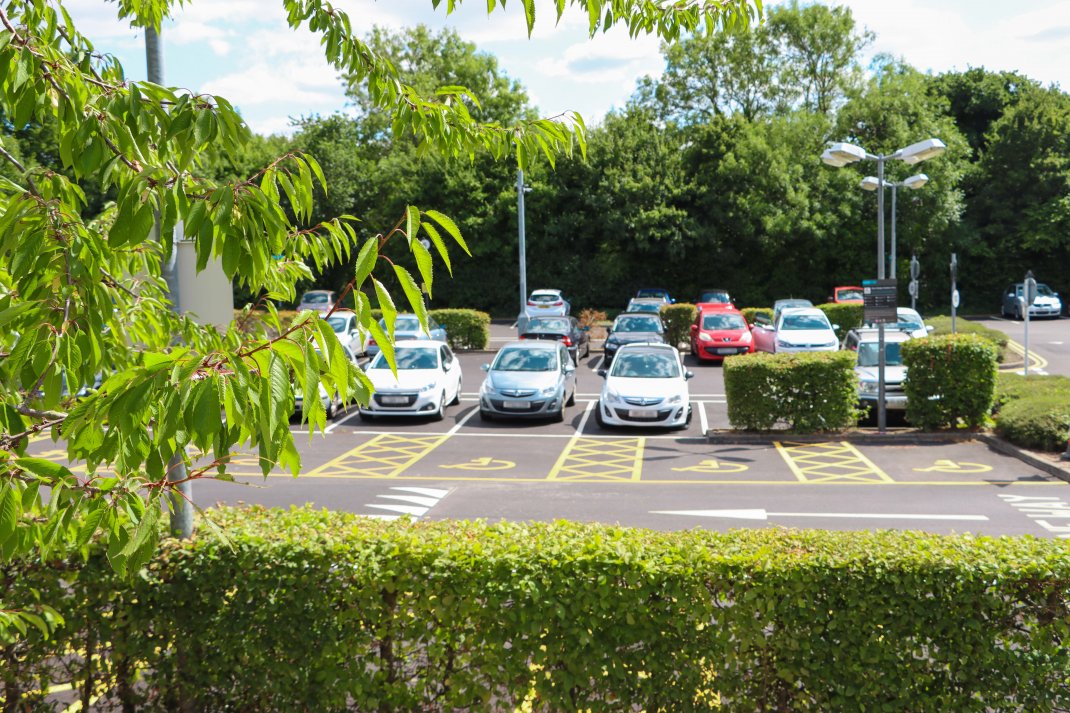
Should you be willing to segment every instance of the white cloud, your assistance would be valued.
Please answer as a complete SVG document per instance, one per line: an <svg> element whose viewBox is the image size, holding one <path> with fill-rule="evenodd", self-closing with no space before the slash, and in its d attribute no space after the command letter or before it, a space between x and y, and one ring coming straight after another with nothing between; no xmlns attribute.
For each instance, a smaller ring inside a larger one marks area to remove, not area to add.
<svg viewBox="0 0 1070 713"><path fill-rule="evenodd" d="M261 61L243 70L218 77L204 83L200 91L224 96L235 105L245 109L249 106L271 102L282 102L293 106L299 111L309 105L314 105L316 110L321 110L325 105L340 104L345 100L339 84L335 82L336 92L324 91L305 81L305 72L321 70L321 67L309 67L296 64L274 65Z"/></svg>
<svg viewBox="0 0 1070 713"><path fill-rule="evenodd" d="M638 77L648 73L659 73L665 64L660 55L658 39L647 36L630 39L624 31L615 31L569 46L561 57L549 57L537 62L536 68L540 73L553 77L568 78L581 83L625 83L630 88Z"/></svg>

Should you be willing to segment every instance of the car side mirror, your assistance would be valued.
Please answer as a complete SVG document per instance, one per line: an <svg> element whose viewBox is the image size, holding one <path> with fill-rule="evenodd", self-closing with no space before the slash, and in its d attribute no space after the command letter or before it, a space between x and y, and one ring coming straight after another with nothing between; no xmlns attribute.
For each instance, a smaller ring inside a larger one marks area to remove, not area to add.
<svg viewBox="0 0 1070 713"><path fill-rule="evenodd" d="M840 325L836 324L832 324L831 326L833 330L838 330L840 327Z"/></svg>
<svg viewBox="0 0 1070 713"><path fill-rule="evenodd" d="M688 370L689 371L685 371L684 376L685 380L689 380L693 378L694 377L694 373L693 372Z"/></svg>
<svg viewBox="0 0 1070 713"><path fill-rule="evenodd" d="M564 372L567 374L574 372L576 368L573 364L569 363L567 363L564 368Z"/></svg>
<svg viewBox="0 0 1070 713"><path fill-rule="evenodd" d="M693 323L690 327L690 331L695 334L698 330L698 326L694 324Z"/></svg>
<svg viewBox="0 0 1070 713"><path fill-rule="evenodd" d="M602 368L598 369L597 374L601 377L605 378L607 374L607 370L605 368Z"/></svg>
<svg viewBox="0 0 1070 713"><path fill-rule="evenodd" d="M928 333L932 333L934 331L935 327L932 325L926 325L925 328Z"/></svg>
<svg viewBox="0 0 1070 713"><path fill-rule="evenodd" d="M486 364L481 365L480 369L485 372L489 372L490 368L490 364Z"/></svg>

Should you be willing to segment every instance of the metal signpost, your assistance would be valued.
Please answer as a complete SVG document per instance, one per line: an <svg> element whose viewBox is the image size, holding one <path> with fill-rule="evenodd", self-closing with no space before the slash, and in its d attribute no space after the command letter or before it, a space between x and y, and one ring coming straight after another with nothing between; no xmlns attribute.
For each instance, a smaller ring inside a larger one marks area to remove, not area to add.
<svg viewBox="0 0 1070 713"><path fill-rule="evenodd" d="M1022 312L1024 324L1024 362L1023 375L1028 377L1029 369L1029 338L1030 308L1034 303L1037 295L1037 284L1035 279L1031 270L1026 273L1023 288L1023 294L1019 299L1022 303Z"/></svg>
<svg viewBox="0 0 1070 713"><path fill-rule="evenodd" d="M518 232L520 307L520 313L517 319L522 319L526 313L527 290L526 265L525 205L524 196L526 189L524 184L523 171L518 169L517 178L518 208Z"/></svg>
<svg viewBox="0 0 1070 713"><path fill-rule="evenodd" d="M908 293L911 298L911 309L916 311L916 301L918 294L918 290L919 286L918 279L920 275L920 264L915 255L912 255L910 263L910 281L908 284Z"/></svg>
<svg viewBox="0 0 1070 713"><path fill-rule="evenodd" d="M952 333L956 334L956 315L959 302L959 294L957 288L957 283L958 267L956 254L952 252L950 265L951 279L951 319Z"/></svg>
<svg viewBox="0 0 1070 713"><path fill-rule="evenodd" d="M886 384L885 375L886 365L885 342L885 324L890 323L894 324L898 321L897 308L897 281L893 279L863 280L863 293L864 321L878 324L878 430L882 433L886 431Z"/></svg>

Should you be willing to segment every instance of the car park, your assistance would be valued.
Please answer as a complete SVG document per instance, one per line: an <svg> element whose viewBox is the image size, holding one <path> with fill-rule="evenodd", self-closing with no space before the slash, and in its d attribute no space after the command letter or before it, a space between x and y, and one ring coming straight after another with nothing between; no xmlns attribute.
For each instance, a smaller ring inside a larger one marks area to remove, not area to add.
<svg viewBox="0 0 1070 713"><path fill-rule="evenodd" d="M311 290L305 292L302 297L297 306L297 311L312 310L320 313L325 314L334 308L337 299L337 295L334 291L326 290Z"/></svg>
<svg viewBox="0 0 1070 713"><path fill-rule="evenodd" d="M500 417L535 418L547 418L558 422L563 420L565 408L575 402L576 386L576 367L563 343L538 340L512 342L501 349L492 363L482 366L487 375L480 389L480 418L485 421Z"/></svg>
<svg viewBox="0 0 1070 713"><path fill-rule="evenodd" d="M339 394L330 395L321 382L318 386L318 395L328 421L332 419L343 409L344 405ZM303 410L304 392L295 382L294 387L295 404L294 411L294 417L300 417ZM346 359L355 367L359 368L355 353L346 345L342 343L342 349Z"/></svg>
<svg viewBox="0 0 1070 713"><path fill-rule="evenodd" d="M659 314L662 307L668 303L659 298L651 298L631 298L629 301L625 311L628 312L645 312Z"/></svg>
<svg viewBox="0 0 1070 713"><path fill-rule="evenodd" d="M358 316L350 310L337 310L325 318L340 341L355 354L364 354L364 338L361 333Z"/></svg>
<svg viewBox="0 0 1070 713"><path fill-rule="evenodd" d="M382 351L369 362L366 372L375 389L367 404L360 407L359 412L363 420L381 416L427 416L434 420L442 420L447 406L459 402L463 379L459 361L447 344L424 339L399 341L394 344L394 353L397 369L396 377Z"/></svg>
<svg viewBox="0 0 1070 713"><path fill-rule="evenodd" d="M571 305L559 289L540 289L532 292L528 298L525 308L526 317L547 316L569 316Z"/></svg>
<svg viewBox="0 0 1070 713"><path fill-rule="evenodd" d="M857 364L855 370L859 380L858 397L861 405L876 407L879 401L879 360L880 354L878 329L869 327L850 330L844 338L843 349L855 352L857 356ZM905 410L907 402L904 386L907 370L902 361L901 345L912 338L910 331L903 329L885 328L885 405L888 410Z"/></svg>
<svg viewBox="0 0 1070 713"><path fill-rule="evenodd" d="M622 346L631 343L664 343L664 326L659 316L646 313L623 313L617 316L609 330L604 346L604 361L608 365Z"/></svg>
<svg viewBox="0 0 1070 713"><path fill-rule="evenodd" d="M667 304L674 304L676 300L672 298L669 291L665 288L653 287L644 287L637 290L635 298L654 298L663 300Z"/></svg>
<svg viewBox="0 0 1070 713"><path fill-rule="evenodd" d="M417 315L409 313L401 313L396 316L393 337L395 341L418 340L425 339L438 342L447 342L447 331L433 318L428 316L428 332L424 332ZM380 349L373 336L369 335L365 338L364 351L368 356L373 356L379 353ZM381 319L379 323L384 332L387 330L385 319Z"/></svg>
<svg viewBox="0 0 1070 713"><path fill-rule="evenodd" d="M598 373L605 378L599 401L595 408L598 426L652 426L678 429L688 427L692 413L687 382L694 374L684 370L679 353L674 346L664 344L633 343L622 347L610 367L600 369Z"/></svg>
<svg viewBox="0 0 1070 713"><path fill-rule="evenodd" d="M723 303L711 304L698 304L696 318L690 329L691 353L700 360L722 361L726 356L753 352L754 348L752 334L744 318L740 312Z"/></svg>
<svg viewBox="0 0 1070 713"><path fill-rule="evenodd" d="M858 286L838 286L833 288L833 293L828 301L832 303L841 304L862 304L864 301L864 295L863 288Z"/></svg>
<svg viewBox="0 0 1070 713"><path fill-rule="evenodd" d="M520 337L521 340L539 339L559 341L567 348L574 364L578 364L579 359L589 355L590 349L589 329L585 327L580 327L576 318L569 316L564 317L535 317L528 320Z"/></svg>
<svg viewBox="0 0 1070 713"><path fill-rule="evenodd" d="M703 303L713 303L734 304L728 291L720 288L706 288L700 291L696 304Z"/></svg>
<svg viewBox="0 0 1070 713"><path fill-rule="evenodd" d="M827 316L819 309L811 307L790 307L782 309L775 322L771 322L763 315L758 315L752 330L755 350L773 353L811 351L836 351L839 347L839 341L835 333L837 326L830 324Z"/></svg>
<svg viewBox="0 0 1070 713"><path fill-rule="evenodd" d="M1060 318L1063 307L1059 294L1043 283L1038 283L1035 301L1029 308L1029 318L1045 317ZM1001 316L1020 320L1024 318L1024 312L1020 301L1024 294L1024 283L1015 283L1004 289L1001 306Z"/></svg>

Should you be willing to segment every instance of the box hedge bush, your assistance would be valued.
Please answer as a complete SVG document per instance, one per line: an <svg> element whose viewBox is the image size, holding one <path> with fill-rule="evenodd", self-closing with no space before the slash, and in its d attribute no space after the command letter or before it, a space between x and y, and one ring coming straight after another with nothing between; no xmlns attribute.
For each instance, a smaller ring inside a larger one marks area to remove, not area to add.
<svg viewBox="0 0 1070 713"><path fill-rule="evenodd" d="M437 321L447 331L447 338L452 348L461 350L470 349L479 350L486 349L489 344L490 336L490 315L481 311L470 309L435 309L429 311L429 315Z"/></svg>
<svg viewBox="0 0 1070 713"><path fill-rule="evenodd" d="M913 424L926 429L934 429L965 426L976 427L985 423L994 401L997 366L997 346L987 338L973 334L958 334L910 340L902 344L901 353L907 372L904 388L907 398L907 419Z"/></svg>
<svg viewBox="0 0 1070 713"><path fill-rule="evenodd" d="M1070 650L1065 640L1070 622L1070 550L1065 542L1027 538L942 537L907 531L846 533L765 529L720 533L698 530L668 533L569 523L382 522L303 508L285 512L256 509L212 512L228 539L203 526L193 542L168 542L149 565L130 580L119 580L98 550L53 562L8 562L3 581L5 607L33 606L35 589L65 616L67 624L46 641L35 629L16 642L9 634L0 643L6 704L12 710L45 709L43 689L74 680L79 696L102 691L95 709L154 711L634 711L909 711L913 713L1066 710L1070 703Z"/></svg>
<svg viewBox="0 0 1070 713"><path fill-rule="evenodd" d="M837 338L842 341L849 330L861 326L863 318L863 305L850 303L827 303L818 305L817 308L823 311L829 319L831 324L836 325Z"/></svg>
<svg viewBox="0 0 1070 713"><path fill-rule="evenodd" d="M765 315L771 322L774 312L772 308L760 307L745 307L740 310L748 324L754 324L756 316L760 314Z"/></svg>
<svg viewBox="0 0 1070 713"><path fill-rule="evenodd" d="M767 430L784 425L798 433L846 429L857 422L857 379L854 369L856 360L854 352L801 352L772 354L758 353L727 357L724 364L724 377L729 421L733 428L748 430Z"/></svg>
<svg viewBox="0 0 1070 713"><path fill-rule="evenodd" d="M1011 373L1000 373L997 381L996 432L1005 439L1022 447L1051 451L1065 451L1070 433L1070 378L1051 375L1039 375L1026 377Z"/></svg>
<svg viewBox="0 0 1070 713"><path fill-rule="evenodd" d="M694 322L697 313L695 305L688 303L679 303L675 304L667 304L661 307L660 314L665 330L665 340L669 344L678 348L690 341L690 327Z"/></svg>

